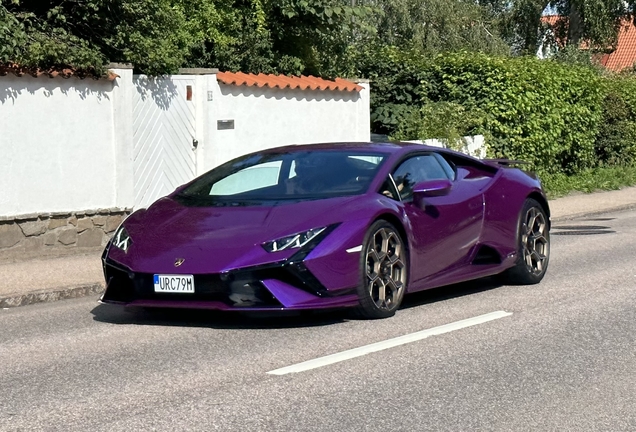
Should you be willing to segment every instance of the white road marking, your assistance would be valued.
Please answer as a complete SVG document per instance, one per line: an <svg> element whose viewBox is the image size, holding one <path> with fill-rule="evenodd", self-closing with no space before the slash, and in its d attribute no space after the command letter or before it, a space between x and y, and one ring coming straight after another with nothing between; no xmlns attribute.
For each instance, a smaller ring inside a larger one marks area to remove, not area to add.
<svg viewBox="0 0 636 432"><path fill-rule="evenodd" d="M333 354L285 367L267 372L268 374L277 375L282 375L301 372L329 365L391 348L425 339L426 338L481 324L512 315L512 313L503 311L498 311L462 320L390 339Z"/></svg>
<svg viewBox="0 0 636 432"><path fill-rule="evenodd" d="M362 245L355 247L346 250L347 253L351 253L360 252L362 251Z"/></svg>

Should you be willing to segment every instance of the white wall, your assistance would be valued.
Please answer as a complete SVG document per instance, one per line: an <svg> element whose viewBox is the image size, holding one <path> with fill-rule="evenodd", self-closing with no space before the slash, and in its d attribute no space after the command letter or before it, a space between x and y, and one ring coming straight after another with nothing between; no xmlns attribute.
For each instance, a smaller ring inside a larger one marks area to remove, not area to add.
<svg viewBox="0 0 636 432"><path fill-rule="evenodd" d="M462 142L454 146L449 147L448 140L442 139L411 140L405 141L408 142L422 144L433 147L446 148L453 148L474 157L482 159L486 158L487 152L485 141L485 137L482 135L478 135L474 136L468 136L461 139Z"/></svg>
<svg viewBox="0 0 636 432"><path fill-rule="evenodd" d="M112 69L119 77L115 81L71 78L67 79L8 75L0 78L0 218L37 213L68 212L114 208L124 209L135 206L135 184L142 174L134 171L133 123L138 122L132 114L153 115L151 111L135 109L137 90L133 83L132 69ZM276 146L318 142L369 141L369 84L364 82L362 92L274 89L219 84L214 73L199 74L195 72L192 104L195 112L193 135L183 142L194 157L195 166L191 176L203 173L228 160L246 153ZM217 120L234 120L234 130L217 130ZM169 84L185 77L176 76L162 81ZM200 143L197 149L191 149L192 137ZM148 197L149 203L160 196Z"/></svg>
<svg viewBox="0 0 636 432"><path fill-rule="evenodd" d="M73 78L67 79L8 75L0 78L0 174L0 216L118 207L125 206L129 199L126 185L117 181L117 170L123 167L116 163L116 156L121 156L122 136L125 130L120 123L115 131L114 110L127 110L125 102L114 104L117 82Z"/></svg>
<svg viewBox="0 0 636 432"><path fill-rule="evenodd" d="M204 159L205 171L238 156L263 149L285 145L327 142L370 141L369 83L360 83L364 90L356 92L286 89L264 87L227 85L214 81L208 83L208 91L213 91L213 102L209 105L208 118L208 131ZM217 130L217 120L234 120L234 129L224 130Z"/></svg>

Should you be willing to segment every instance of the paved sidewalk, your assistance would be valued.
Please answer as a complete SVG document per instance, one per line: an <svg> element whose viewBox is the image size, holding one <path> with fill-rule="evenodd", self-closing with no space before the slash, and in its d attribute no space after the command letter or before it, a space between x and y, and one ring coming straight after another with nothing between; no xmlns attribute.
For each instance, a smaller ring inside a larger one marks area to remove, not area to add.
<svg viewBox="0 0 636 432"><path fill-rule="evenodd" d="M600 192L588 194L580 194L563 197L550 201L550 205L552 216L552 221L556 221L572 219L579 217L629 209L636 208L636 186L614 191Z"/></svg>
<svg viewBox="0 0 636 432"><path fill-rule="evenodd" d="M22 262L0 263L0 307L4 308L84 296L99 293L104 290L104 284L101 263L101 251L87 254L75 255L53 258L34 259Z"/></svg>
<svg viewBox="0 0 636 432"><path fill-rule="evenodd" d="M77 297L103 292L104 286L100 257L101 251L51 258L41 258L20 262L0 263L0 308L4 308ZM613 191L567 196L550 201L553 223L579 217L636 208L636 187Z"/></svg>

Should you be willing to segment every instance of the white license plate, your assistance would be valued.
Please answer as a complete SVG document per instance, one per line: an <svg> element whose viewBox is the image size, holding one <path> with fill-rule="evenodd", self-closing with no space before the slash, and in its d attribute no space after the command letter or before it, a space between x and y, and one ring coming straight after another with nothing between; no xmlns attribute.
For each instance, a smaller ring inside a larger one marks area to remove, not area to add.
<svg viewBox="0 0 636 432"><path fill-rule="evenodd" d="M193 275L168 275L154 274L154 292L179 293L195 293Z"/></svg>

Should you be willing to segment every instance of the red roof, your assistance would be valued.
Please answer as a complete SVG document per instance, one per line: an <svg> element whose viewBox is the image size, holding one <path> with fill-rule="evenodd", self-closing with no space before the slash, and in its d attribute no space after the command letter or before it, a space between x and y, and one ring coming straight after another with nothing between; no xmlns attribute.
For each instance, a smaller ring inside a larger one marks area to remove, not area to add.
<svg viewBox="0 0 636 432"><path fill-rule="evenodd" d="M600 56L600 63L606 68L613 71L620 71L626 68L633 67L636 62L636 27L631 20L625 20L619 32L616 49L613 52ZM542 17L542 22L550 26L555 26L560 21L561 17L556 15Z"/></svg>
<svg viewBox="0 0 636 432"><path fill-rule="evenodd" d="M217 80L222 83L228 85L240 85L286 89L315 90L332 90L347 91L351 92L356 91L361 91L363 87L353 82L339 78L332 80L328 80L311 76L291 76L267 74L247 74L239 72L235 73L231 72L221 72L217 74Z"/></svg>
<svg viewBox="0 0 636 432"><path fill-rule="evenodd" d="M633 67L636 62L636 26L630 21L624 23L624 24L619 32L617 47L615 51L609 54L603 55L601 59L601 64L610 70L619 71L626 68Z"/></svg>
<svg viewBox="0 0 636 432"><path fill-rule="evenodd" d="M0 65L0 76L5 76L10 73L18 77L29 75L34 77L47 76L51 78L59 77L66 78L76 77L82 79L86 78L101 79L112 81L120 76L109 70L105 75L98 75L90 71L74 69L72 68L55 68L45 69L24 67L14 64L7 65Z"/></svg>
<svg viewBox="0 0 636 432"><path fill-rule="evenodd" d="M546 15L541 17L541 22L550 26L554 26L560 21L561 17L560 15Z"/></svg>

